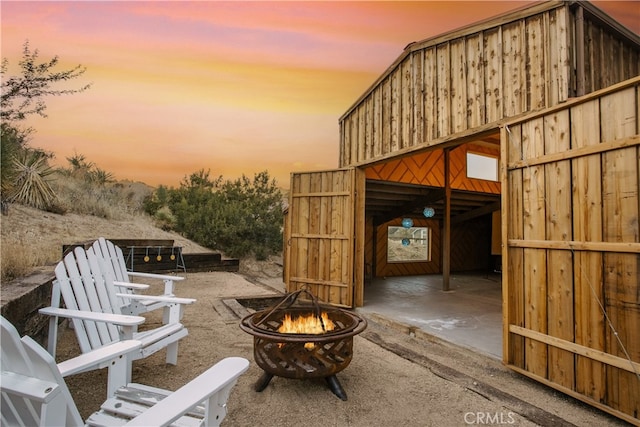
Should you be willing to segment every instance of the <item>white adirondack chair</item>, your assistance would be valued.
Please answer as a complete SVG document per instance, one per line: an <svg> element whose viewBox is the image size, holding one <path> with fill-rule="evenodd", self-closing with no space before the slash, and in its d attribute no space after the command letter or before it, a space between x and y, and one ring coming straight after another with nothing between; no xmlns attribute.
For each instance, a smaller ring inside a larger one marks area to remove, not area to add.
<svg viewBox="0 0 640 427"><path fill-rule="evenodd" d="M117 246L112 242L102 237L101 237L93 243L92 248L94 252L101 262L100 265L107 280L112 280L114 285L120 287L120 292L130 294L134 294L149 287L147 284L132 283L132 279L136 278L160 280L164 281L164 292L161 296L175 296L175 283L186 279L181 276L167 275L151 273L128 271L125 258L121 248ZM161 301L151 300L133 300L126 298L120 298L121 308L121 312L125 314L138 315L161 308L166 308L166 304ZM165 310L164 323L168 323L168 310Z"/></svg>
<svg viewBox="0 0 640 427"><path fill-rule="evenodd" d="M40 313L51 316L49 327L48 350L54 357L56 352L58 321L59 317L70 318L82 353L86 353L112 343L133 338L143 343L141 349L130 354L126 379L128 383L131 379L131 363L135 360L143 358L163 349L167 351L166 362L175 365L177 360L179 340L188 335L188 330L178 321L181 310L180 305L191 304L196 301L192 299L169 297L158 297L117 293L112 285L104 279L98 265L98 260L91 250L86 251L80 246L65 256L64 260L58 263L55 269L56 278L53 284L51 306L39 310ZM122 315L117 297L148 299L160 299L168 303L173 321L153 329L137 332L137 327L145 321L145 317ZM63 299L66 308L60 308Z"/></svg>
<svg viewBox="0 0 640 427"><path fill-rule="evenodd" d="M239 357L231 357L224 359L178 390L174 392L133 383L125 384L94 413L84 423L63 378L62 364L56 365L53 357L27 335L21 339L15 327L6 319L0 316L2 346L0 364L0 391L2 395L1 415L0 419L3 426L78 426L82 425L101 426L157 426L180 425L219 426L226 415L226 405L231 391L239 376L248 369L249 361ZM63 363L79 366L84 364L93 365L99 360L113 360L115 364L123 355L139 346L139 342L129 341L125 349L121 343L104 347Z"/></svg>

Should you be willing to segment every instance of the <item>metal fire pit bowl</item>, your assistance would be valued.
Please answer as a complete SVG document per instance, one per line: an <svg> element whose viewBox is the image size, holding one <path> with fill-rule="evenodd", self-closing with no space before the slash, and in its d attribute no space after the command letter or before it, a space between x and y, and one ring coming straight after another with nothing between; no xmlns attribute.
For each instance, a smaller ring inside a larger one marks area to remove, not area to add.
<svg viewBox="0 0 640 427"><path fill-rule="evenodd" d="M266 388L273 376L277 376L295 379L324 378L332 392L344 401L348 398L335 375L347 367L352 359L353 349L353 337L363 331L367 325L366 320L351 312L333 307L320 306L314 296L305 289L287 295L275 307L256 312L243 318L240 323L240 328L254 337L254 359L264 373L255 386L255 390L259 392ZM318 317L321 312L326 312L329 318L335 325L335 329L321 334L298 334L277 332L287 314L293 318L314 314ZM312 300L311 304L292 305L301 293L307 294Z"/></svg>

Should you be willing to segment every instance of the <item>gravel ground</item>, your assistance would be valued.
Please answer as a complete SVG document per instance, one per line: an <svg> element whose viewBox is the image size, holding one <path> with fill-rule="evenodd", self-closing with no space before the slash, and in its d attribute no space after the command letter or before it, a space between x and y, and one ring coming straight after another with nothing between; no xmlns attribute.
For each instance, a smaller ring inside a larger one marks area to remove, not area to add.
<svg viewBox="0 0 640 427"><path fill-rule="evenodd" d="M133 381L174 391L225 356L243 356L251 361L250 369L239 379L228 401L228 414L222 425L229 426L363 426L453 426L476 425L551 426L563 425L590 426L621 426L626 424L602 412L508 370L497 361L426 335L410 336L404 327L380 316L368 315L368 328L354 339L354 354L351 364L337 375L348 397L346 402L332 394L323 380L297 380L275 377L263 392L256 392L253 387L263 371L253 362L253 338L238 328L239 316L250 313L231 310L222 302L227 299L273 295L284 288L273 273L260 279L256 271L248 276L227 272L188 273L185 281L180 283L177 294L196 298L198 302L185 310L184 322L190 335L180 342L178 366L165 365L163 351L134 363ZM67 380L83 417L97 410L105 398L106 372L100 371L73 376ZM62 333L58 356L61 361L78 353L74 333L66 328ZM148 323L151 328L160 321L158 315L148 315ZM153 285L149 293L160 293L160 287Z"/></svg>

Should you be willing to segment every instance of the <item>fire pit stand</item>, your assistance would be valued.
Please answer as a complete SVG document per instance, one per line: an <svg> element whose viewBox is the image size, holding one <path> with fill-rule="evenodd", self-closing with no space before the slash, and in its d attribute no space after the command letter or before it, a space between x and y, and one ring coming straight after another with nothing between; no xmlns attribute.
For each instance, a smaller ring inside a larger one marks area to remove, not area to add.
<svg viewBox="0 0 640 427"><path fill-rule="evenodd" d="M347 395L338 379L336 375L331 375L324 378L331 392L345 402L347 399ZM274 375L268 372L264 372L261 376L254 386L254 390L257 392L263 391L268 385Z"/></svg>
<svg viewBox="0 0 640 427"><path fill-rule="evenodd" d="M367 325L366 320L355 314L339 308L322 306L318 303L317 298L306 289L301 290L288 294L272 308L256 312L243 318L240 323L240 328L254 337L254 360L264 372L255 385L255 390L259 392L264 390L274 376L297 379L324 378L330 390L342 400L347 400L347 396L336 375L350 364L353 352L353 337L363 331ZM325 313L336 328L318 334L284 333L279 330L286 316L295 317L312 315L321 320L321 312ZM311 300L310 304L295 303L301 294L305 294Z"/></svg>

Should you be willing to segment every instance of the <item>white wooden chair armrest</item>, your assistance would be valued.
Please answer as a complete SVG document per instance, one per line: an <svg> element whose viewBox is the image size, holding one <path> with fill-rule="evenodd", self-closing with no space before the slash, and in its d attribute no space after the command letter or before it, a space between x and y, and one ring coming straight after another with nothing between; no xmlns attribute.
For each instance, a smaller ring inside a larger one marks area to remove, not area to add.
<svg viewBox="0 0 640 427"><path fill-rule="evenodd" d="M128 271L127 274L131 277L137 277L157 279L163 281L165 286L164 294L170 295L174 294L174 282L181 281L186 278L180 276L164 275L153 273L138 272Z"/></svg>
<svg viewBox="0 0 640 427"><path fill-rule="evenodd" d="M48 341L47 348L50 354L55 357L57 344L58 317L73 319L86 320L113 324L121 327L122 339L124 340L131 339L138 326L147 320L141 316L137 316L94 312L59 308L55 307L46 307L38 310L40 314L51 316L49 323Z"/></svg>
<svg viewBox="0 0 640 427"><path fill-rule="evenodd" d="M52 307L47 307L39 309L39 313L51 316L69 318L74 318L115 324L121 326L137 326L145 322L145 318L141 316L136 316L116 314L91 312L87 311L65 309Z"/></svg>
<svg viewBox="0 0 640 427"><path fill-rule="evenodd" d="M182 298L167 296L138 295L135 295L123 293L117 293L116 296L126 298L133 300L140 300L162 302L172 303L179 304L187 305L195 303L197 299L187 298Z"/></svg>
<svg viewBox="0 0 640 427"><path fill-rule="evenodd" d="M129 382L129 365L128 354L142 349L142 342L137 340L126 340L113 343L60 363L57 366L62 377L97 369L108 368L107 387L107 397L114 396L117 390Z"/></svg>
<svg viewBox="0 0 640 427"><path fill-rule="evenodd" d="M138 350L142 347L142 342L135 340L126 340L117 342L81 355L57 364L59 370L63 377L86 371L89 368L93 368L97 366L101 366L104 362L109 362L114 359L127 354L133 351Z"/></svg>
<svg viewBox="0 0 640 427"><path fill-rule="evenodd" d="M181 281L185 279L186 278L181 276L163 275L154 273L136 272L129 271L126 273L130 276L148 278L152 278L162 280Z"/></svg>
<svg viewBox="0 0 640 427"><path fill-rule="evenodd" d="M60 392L59 385L55 382L43 380L36 378L19 374L14 372L2 371L0 378L0 390L24 397L28 399L34 400L42 403L46 403L54 399Z"/></svg>
<svg viewBox="0 0 640 427"><path fill-rule="evenodd" d="M128 282L113 281L113 285L115 286L122 287L134 290L143 290L147 289L151 286L147 284L132 283Z"/></svg>
<svg viewBox="0 0 640 427"><path fill-rule="evenodd" d="M159 296L116 293L116 296L126 300L142 302L144 304L159 305L161 306L156 308L163 308L163 324L180 323L185 306L195 303L197 299L187 298L180 298L168 295L164 296Z"/></svg>
<svg viewBox="0 0 640 427"><path fill-rule="evenodd" d="M239 357L230 357L222 360L206 371L135 418L125 425L130 426L151 426L168 425L187 412L193 407L212 397L213 402L208 402L207 411L211 414L215 413L216 409L225 411L226 407L215 408L211 406L217 406L214 395L219 392L223 392L226 387L235 384L238 377L249 368L249 360ZM209 425L218 425L214 419L208 419Z"/></svg>

